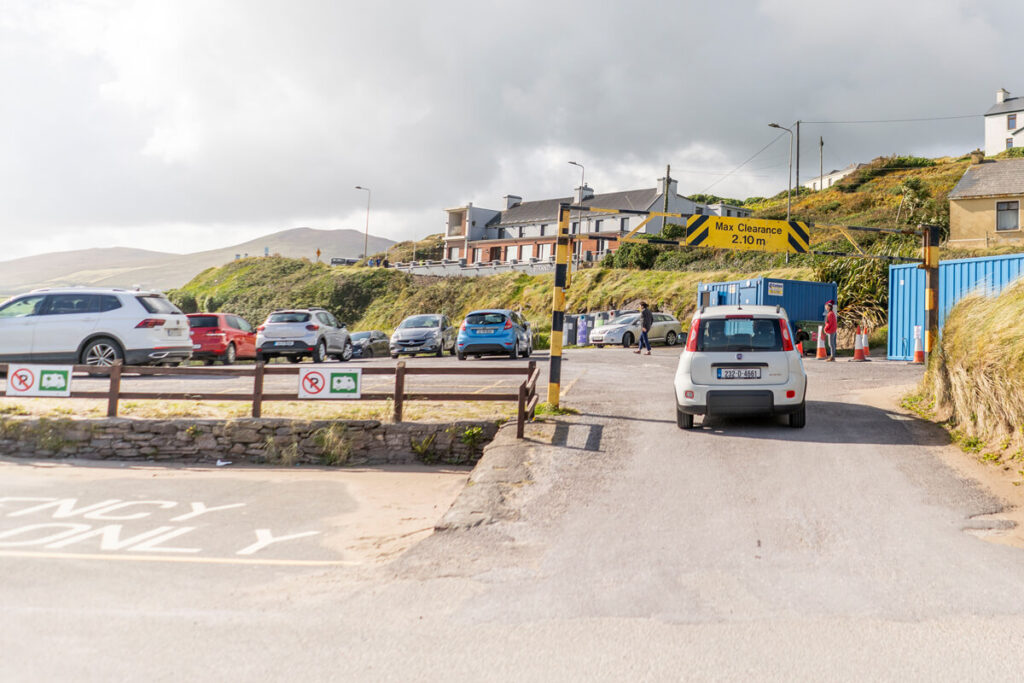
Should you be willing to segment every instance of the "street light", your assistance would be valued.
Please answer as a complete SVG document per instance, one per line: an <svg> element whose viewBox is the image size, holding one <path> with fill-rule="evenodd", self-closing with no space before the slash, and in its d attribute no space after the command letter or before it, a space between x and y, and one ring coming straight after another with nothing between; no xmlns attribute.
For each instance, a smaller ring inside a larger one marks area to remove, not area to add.
<svg viewBox="0 0 1024 683"><path fill-rule="evenodd" d="M769 126L770 127L787 131L790 135L791 140L790 144L789 167L787 182L787 221L790 221L791 205L792 171L793 157L793 131L776 123L770 123Z"/></svg>
<svg viewBox="0 0 1024 683"><path fill-rule="evenodd" d="M367 198L366 221L364 235L364 249L363 256L364 260L368 258L368 228L369 222L370 204L372 193L369 187L355 186L354 189L366 191L368 193Z"/></svg>
<svg viewBox="0 0 1024 683"><path fill-rule="evenodd" d="M583 198L583 191L585 187L585 168L583 164L573 161L568 161L569 164L579 167L581 170L580 201L580 205L582 205ZM577 215L577 223L580 231L582 232L582 210ZM573 254L570 254L570 259L572 259Z"/></svg>

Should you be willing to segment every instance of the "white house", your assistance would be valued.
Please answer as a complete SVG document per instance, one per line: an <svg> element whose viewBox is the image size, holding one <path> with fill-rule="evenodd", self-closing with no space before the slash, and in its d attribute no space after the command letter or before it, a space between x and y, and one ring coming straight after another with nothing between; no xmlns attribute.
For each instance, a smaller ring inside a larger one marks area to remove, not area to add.
<svg viewBox="0 0 1024 683"><path fill-rule="evenodd" d="M999 89L996 94L996 103L985 113L985 156L993 156L1007 149L1024 146L1024 97L1010 97L1010 93L1004 89Z"/></svg>
<svg viewBox="0 0 1024 683"><path fill-rule="evenodd" d="M752 210L721 202L709 204L704 212L708 215L714 215L724 217L748 217L752 215Z"/></svg>
<svg viewBox="0 0 1024 683"><path fill-rule="evenodd" d="M445 258L451 260L465 259L467 263L515 262L536 259L546 260L553 258L557 231L559 203L616 210L664 211L667 195L668 212L689 215L705 212L705 207L677 194L677 180L669 178L659 178L657 187L601 194L597 194L589 187L576 187L572 197L525 201L518 195L506 195L504 210L491 210L469 205L446 209ZM574 212L571 216L570 228L575 256L583 260L600 258L605 252L617 250L618 242L608 237L617 238L641 223L646 216L628 213L610 213L591 211ZM667 221L659 216L650 220L642 229L644 233L659 234ZM668 223L681 223L686 219L668 219Z"/></svg>
<svg viewBox="0 0 1024 683"><path fill-rule="evenodd" d="M864 164L855 163L843 169L839 170L833 170L828 173L818 177L813 178L801 184L802 186L815 191L822 189L826 189L864 166Z"/></svg>

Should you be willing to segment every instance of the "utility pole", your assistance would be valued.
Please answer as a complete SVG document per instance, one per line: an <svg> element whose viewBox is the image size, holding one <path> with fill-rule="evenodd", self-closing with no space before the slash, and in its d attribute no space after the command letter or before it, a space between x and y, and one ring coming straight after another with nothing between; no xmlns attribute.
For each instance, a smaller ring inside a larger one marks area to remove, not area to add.
<svg viewBox="0 0 1024 683"><path fill-rule="evenodd" d="M800 180L799 182L800 175L800 130L801 120L796 120L796 156L795 187L798 201L799 201L800 189Z"/></svg>
<svg viewBox="0 0 1024 683"><path fill-rule="evenodd" d="M669 213L669 189L671 180L670 173L670 163L666 167L666 173L665 188L663 206L663 213ZM662 233L667 226L667 216L662 218Z"/></svg>
<svg viewBox="0 0 1024 683"><path fill-rule="evenodd" d="M818 186L819 191L824 190L823 177L823 138L819 136L819 188Z"/></svg>

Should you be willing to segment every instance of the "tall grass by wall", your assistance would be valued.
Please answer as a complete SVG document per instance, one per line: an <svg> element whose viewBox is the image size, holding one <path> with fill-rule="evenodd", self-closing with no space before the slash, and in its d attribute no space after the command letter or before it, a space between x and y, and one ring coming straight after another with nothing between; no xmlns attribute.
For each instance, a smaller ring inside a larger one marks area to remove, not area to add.
<svg viewBox="0 0 1024 683"><path fill-rule="evenodd" d="M993 299L978 295L967 296L953 308L946 320L942 338L925 377L925 389L933 397L937 413L944 418L948 417L959 430L968 435L987 439L1008 438L1019 445L1024 445L1024 280L1019 280Z"/></svg>

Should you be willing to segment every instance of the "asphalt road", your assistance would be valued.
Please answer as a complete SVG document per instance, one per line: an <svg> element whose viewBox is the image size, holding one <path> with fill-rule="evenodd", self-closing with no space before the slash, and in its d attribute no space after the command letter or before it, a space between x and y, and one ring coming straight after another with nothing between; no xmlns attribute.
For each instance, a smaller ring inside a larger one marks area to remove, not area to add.
<svg viewBox="0 0 1024 683"><path fill-rule="evenodd" d="M518 513L504 522L432 535L390 565L287 566L186 565L0 555L0 646L6 680L76 679L503 680L1018 680L1024 664L1024 553L978 537L999 524L1000 502L943 464L944 440L936 428L866 401L866 392L918 380L920 369L899 363L810 363L807 429L794 431L777 420L718 420L686 433L675 428L670 381L677 350L658 349L649 357L608 349L571 352L565 365L566 403L582 412L556 425L531 425L526 455L532 478L508 494Z"/></svg>

